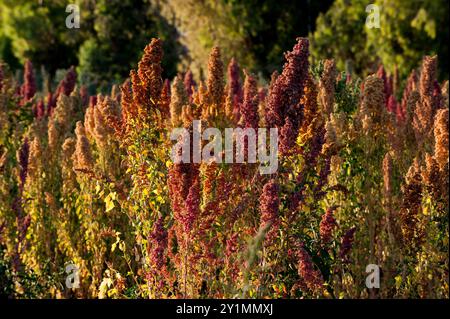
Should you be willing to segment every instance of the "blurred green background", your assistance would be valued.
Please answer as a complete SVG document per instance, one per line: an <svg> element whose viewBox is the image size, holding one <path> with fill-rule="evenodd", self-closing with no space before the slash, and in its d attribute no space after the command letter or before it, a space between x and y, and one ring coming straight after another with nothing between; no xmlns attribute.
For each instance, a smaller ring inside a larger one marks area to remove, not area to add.
<svg viewBox="0 0 450 319"><path fill-rule="evenodd" d="M51 79L58 78L59 71L76 64L80 82L89 86L92 90L105 88L126 78L130 69L135 67L144 47L153 36L165 40L164 77L171 78L178 72L190 68L199 79L203 77L210 48L215 44L221 47L225 62L233 57L237 58L241 66L267 79L274 70L282 68L283 52L291 49L297 36L308 36L311 42L312 60L316 61L326 58L334 58L340 68L362 76L374 71L379 63L383 63L389 73L397 69L401 77L406 77L410 70L418 66L424 54L439 54L439 75L441 79L448 77L449 4L448 0L321 0L285 1L271 0L90 0L0 0L0 60L7 62L12 70L19 70L26 59L30 59L37 70ZM66 16L66 6L71 3L79 5L81 16L80 29L68 29L65 24ZM380 6L380 28L369 29L364 26L367 17L366 6L372 3Z"/></svg>

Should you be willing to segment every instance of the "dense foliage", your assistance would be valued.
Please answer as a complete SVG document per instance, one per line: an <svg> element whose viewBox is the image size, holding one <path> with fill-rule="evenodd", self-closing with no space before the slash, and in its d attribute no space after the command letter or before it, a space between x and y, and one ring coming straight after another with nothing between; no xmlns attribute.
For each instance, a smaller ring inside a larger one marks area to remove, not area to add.
<svg viewBox="0 0 450 319"><path fill-rule="evenodd" d="M28 59L32 60L36 65L45 67L51 76L59 69L64 69L77 64L81 82L92 86L90 90L103 89L127 77L130 68L135 67L139 59L140 52L150 37L157 36L165 40L164 47L168 56L164 64L165 76L173 77L176 73L176 65L183 48L178 42L178 32L159 14L160 10L157 1L143 0L97 0L81 0L73 2L79 6L80 14L80 28L66 28L66 19L71 12L66 12L67 1L59 0L43 1L17 0L0 0L0 59L14 64L10 67L16 67L18 62L24 63Z"/></svg>
<svg viewBox="0 0 450 319"><path fill-rule="evenodd" d="M286 54L282 72L273 74L270 85L260 87L251 72L241 72L234 58L225 69L219 47L210 50L206 81L194 80L190 72L179 74L170 81L163 81L163 43L155 38L146 47L136 70L132 70L129 79L109 94L90 96L85 88L76 86L76 71L70 68L56 90L45 95L37 89L35 73L31 62L25 63L23 80L18 83L3 64L0 69L0 294L18 298L39 297L136 298L220 298L224 297L273 298L448 298L448 200L448 82L437 82L437 56L427 56L411 73L404 85L394 85L393 76L382 67L362 80L337 70L334 60L325 60L315 65L309 65L309 40L300 37L292 50ZM279 128L279 166L276 173L261 176L257 163L173 163L169 157L172 143L168 135L174 127L184 127L192 133L195 119L202 120L202 127ZM381 267L380 289L368 289L365 283L369 263ZM79 266L80 288L67 288L65 267L68 263Z"/></svg>
<svg viewBox="0 0 450 319"><path fill-rule="evenodd" d="M220 43L228 60L233 55L246 67L267 76L274 70L282 66L282 53L290 47L292 38L301 35L305 36L314 29L315 17L330 6L331 0L318 2L302 1L264 1L184 1L126 0L100 1L84 0L74 1L80 8L80 29L66 29L65 20L69 13L64 12L68 2L59 0L43 1L20 1L0 0L0 58L8 62L11 68L15 69L28 58L37 66L49 67L51 76L58 69L68 68L72 65L79 65L80 78L83 83L92 84L92 89L126 77L130 68L135 67L139 59L139 54L149 37L156 35L163 40L166 57L163 63L165 77L174 77L178 66L185 70L188 66L198 76L204 71L203 61L208 57L210 46ZM178 41L180 33L183 45Z"/></svg>
<svg viewBox="0 0 450 319"><path fill-rule="evenodd" d="M332 0L312 1L307 0L285 1L270 0L266 1L252 0L248 1L222 0L217 1L213 0L202 1L188 0L170 0L162 2L163 15L170 21L172 21L181 34L180 40L188 50L184 65L189 68L198 76L202 76L205 70L204 63L208 56L210 48L215 45L221 46L224 57L228 60L234 57L246 68L258 74L268 77L275 70L280 68L283 64L282 53L289 49L293 38L306 35L315 29L315 20L319 13L326 11L331 4Z"/></svg>
<svg viewBox="0 0 450 319"><path fill-rule="evenodd" d="M371 1L380 7L380 29L368 29L364 23L369 14L366 10L367 2L360 0L297 0L293 1L257 0L238 1L234 0L109 0L73 0L80 8L80 29L68 29L65 24L67 1L59 0L34 1L30 0L0 0L0 60L6 61L12 70L19 70L26 59L33 61L38 72L37 76L39 84L49 77L58 83L60 79L56 71L76 64L80 83L88 85L91 94L108 91L112 83L118 83L127 77L129 69L136 67L141 50L151 36L163 39L166 56L163 62L164 78L173 78L177 71L191 70L196 77L203 80L207 76L204 61L208 58L210 47L220 45L225 60L236 58L241 65L262 79L267 79L274 70L280 70L283 63L282 53L290 49L292 39L299 36L309 36L313 44L311 55L313 62L333 58L339 68L363 76L373 73L381 62L390 72L405 80L411 69L417 66L424 55L439 55L441 62L438 69L438 78L442 80L446 78L448 55L449 31L445 26L449 25L449 2L444 0L413 0ZM45 68L48 74L41 75L41 68Z"/></svg>
<svg viewBox="0 0 450 319"><path fill-rule="evenodd" d="M444 0L392 0L386 1L382 0L372 1L379 8L380 28L367 28L364 23L369 14L366 10L367 1L357 0L336 0L327 12L318 16L316 30L311 33L311 40L314 44L313 55L318 59L331 58L335 59L338 67L362 74L374 72L378 64L382 63L391 73L398 72L401 78L406 79L411 69L420 63L423 55L439 55L441 62L439 68L439 78L446 79L448 72L448 56L449 29L445 26L449 25L449 2Z"/></svg>

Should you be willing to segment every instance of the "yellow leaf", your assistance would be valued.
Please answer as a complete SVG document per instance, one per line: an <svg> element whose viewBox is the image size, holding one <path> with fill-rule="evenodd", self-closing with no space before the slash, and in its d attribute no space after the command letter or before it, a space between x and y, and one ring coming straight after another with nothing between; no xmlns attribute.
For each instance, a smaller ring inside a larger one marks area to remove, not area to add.
<svg viewBox="0 0 450 319"><path fill-rule="evenodd" d="M397 289L399 289L401 285L402 281L402 277L403 276L399 275L395 277L395 285Z"/></svg>
<svg viewBox="0 0 450 319"><path fill-rule="evenodd" d="M106 212L108 212L112 210L115 206L113 201L112 201L107 197L106 199L105 197L106 208Z"/></svg>
<svg viewBox="0 0 450 319"><path fill-rule="evenodd" d="M165 202L163 197L161 196L157 196L156 200L161 203L164 203Z"/></svg>
<svg viewBox="0 0 450 319"><path fill-rule="evenodd" d="M107 294L108 294L108 297L115 296L113 295L117 294L117 290L118 289L114 288L110 290L109 290Z"/></svg>

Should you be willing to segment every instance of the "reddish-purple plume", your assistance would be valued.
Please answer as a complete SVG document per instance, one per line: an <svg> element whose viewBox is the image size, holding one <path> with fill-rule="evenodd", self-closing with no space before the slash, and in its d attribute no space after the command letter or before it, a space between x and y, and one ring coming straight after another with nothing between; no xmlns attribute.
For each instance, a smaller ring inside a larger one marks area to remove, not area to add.
<svg viewBox="0 0 450 319"><path fill-rule="evenodd" d="M191 71L189 70L185 73L184 80L184 85L188 96L190 101L192 100L193 89L194 90L196 86L196 83L193 77L193 75Z"/></svg>
<svg viewBox="0 0 450 319"><path fill-rule="evenodd" d="M47 106L48 110L47 111L50 116L52 112L52 109L56 107L57 101L60 95L63 94L67 96L71 96L70 95L74 89L76 84L77 76L74 66L71 66L71 67L68 71L65 76L60 82L54 94L53 94L49 92L48 98L47 101L48 105Z"/></svg>
<svg viewBox="0 0 450 319"><path fill-rule="evenodd" d="M322 242L322 244L326 245L327 244L331 241L333 231L336 226L337 228L337 223L335 218L333 214L336 208L332 207L327 209L326 213L322 216L322 219L320 223L320 234Z"/></svg>
<svg viewBox="0 0 450 319"><path fill-rule="evenodd" d="M74 66L71 66L69 70L63 80L62 80L60 84L62 88L62 93L68 96L71 94L75 87L77 78L77 74L75 70Z"/></svg>
<svg viewBox="0 0 450 319"><path fill-rule="evenodd" d="M264 185L260 199L261 225L261 227L270 227L269 231L267 232L266 239L269 242L273 240L276 235L280 222L279 215L279 187L275 180L272 179Z"/></svg>
<svg viewBox="0 0 450 319"><path fill-rule="evenodd" d="M392 95L390 95L387 101L387 110L392 113L396 113L397 107L397 102L394 96Z"/></svg>
<svg viewBox="0 0 450 319"><path fill-rule="evenodd" d="M257 128L259 120L258 111L258 91L256 79L251 75L246 72L245 73L244 96L244 100L240 109L240 117L242 122L242 126L246 128Z"/></svg>
<svg viewBox="0 0 450 319"><path fill-rule="evenodd" d="M46 110L44 102L42 99L39 99L39 100L36 105L36 118L40 119L46 116Z"/></svg>
<svg viewBox="0 0 450 319"><path fill-rule="evenodd" d="M29 144L28 138L26 136L20 149L19 150L18 156L19 166L19 171L20 183L19 187L22 191L23 190L28 172L29 154L30 149Z"/></svg>
<svg viewBox="0 0 450 319"><path fill-rule="evenodd" d="M415 70L414 69L408 77L405 88L404 89L401 101L400 104L402 105L400 106L401 112L397 112L402 114L402 119L405 119L408 111L407 108L407 103L410 95L412 91L417 90L417 84L418 78L417 74Z"/></svg>
<svg viewBox="0 0 450 319"><path fill-rule="evenodd" d="M382 79L384 84L384 92L386 107L388 107L388 101L389 97L393 94L393 89L392 87L393 83L392 76L388 76L383 66L384 65L380 65L377 72L377 77Z"/></svg>
<svg viewBox="0 0 450 319"><path fill-rule="evenodd" d="M303 243L301 243L298 248L297 252L298 264L298 274L300 277L302 285L312 291L316 291L320 290L323 284L323 276L319 270L315 269L313 261L311 257L304 247Z"/></svg>
<svg viewBox="0 0 450 319"><path fill-rule="evenodd" d="M25 63L24 72L24 81L20 90L22 99L22 104L24 104L33 98L36 92L37 88L36 83L33 66L31 62L32 61L27 60Z"/></svg>
<svg viewBox="0 0 450 319"><path fill-rule="evenodd" d="M267 127L274 128L272 127L282 128L289 118L290 123L288 126L292 125L292 133L283 135L280 140L280 145L284 145L284 148L288 149L292 148L295 143L298 130L301 125L303 112L303 108L300 102L304 91L305 83L308 77L309 64L308 60L309 54L309 41L305 38L298 38L297 42L292 51L285 54L286 62L280 75L275 79L268 96L265 115ZM290 128L286 126L285 133L289 132Z"/></svg>
<svg viewBox="0 0 450 319"><path fill-rule="evenodd" d="M168 245L168 233L164 226L164 217L159 217L156 223L152 232L149 236L149 241L151 245L149 247L150 253L150 257L153 265L160 269L164 266L164 261L165 257L164 253Z"/></svg>
<svg viewBox="0 0 450 319"><path fill-rule="evenodd" d="M189 192L185 202L185 213L183 222L185 230L188 234L192 230L194 222L200 214L200 188L198 179L197 178L189 189Z"/></svg>
<svg viewBox="0 0 450 319"><path fill-rule="evenodd" d="M243 93L240 78L240 73L239 75L240 70L238 64L234 58L232 58L229 63L227 68L228 78L228 94L231 99L233 107L233 113L237 118L240 113L240 109L243 97Z"/></svg>
<svg viewBox="0 0 450 319"><path fill-rule="evenodd" d="M354 235L356 231L356 227L353 227L347 231L344 235L342 241L340 251L340 256L344 261L348 261L348 255L353 246L354 239Z"/></svg>
<svg viewBox="0 0 450 319"><path fill-rule="evenodd" d="M97 96L95 95L91 96L90 95L89 102L89 107L94 107L97 103Z"/></svg>

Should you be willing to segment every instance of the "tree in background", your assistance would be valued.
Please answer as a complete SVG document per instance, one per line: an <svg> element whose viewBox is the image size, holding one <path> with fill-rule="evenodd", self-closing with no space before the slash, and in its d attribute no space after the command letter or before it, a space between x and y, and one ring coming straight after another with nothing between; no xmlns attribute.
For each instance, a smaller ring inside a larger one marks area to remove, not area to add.
<svg viewBox="0 0 450 319"><path fill-rule="evenodd" d="M85 82L103 86L107 85L112 82L119 82L128 76L128 71L135 66L141 55L141 51L152 37L158 37L163 40L163 45L165 54L163 66L164 76L172 78L176 72L176 67L179 57L183 52L181 47L177 42L178 35L176 29L167 22L160 14L158 5L148 0L98 0L88 13L87 19L92 22L92 35L81 44L78 54L80 76Z"/></svg>
<svg viewBox="0 0 450 319"><path fill-rule="evenodd" d="M210 48L215 45L220 45L225 61L229 61L234 56L242 66L254 71L258 71L268 78L271 73L282 66L283 60L283 53L292 47L293 42L296 37L305 36L315 28L315 20L320 11L325 11L331 5L332 0L319 1L304 0L300 1L252 0L245 1L229 0L207 0L203 1L189 0L167 0L162 3L163 15L179 29L181 36L181 41L188 49L189 56L184 62L184 67L189 66L197 76L202 77L202 64L208 57Z"/></svg>
<svg viewBox="0 0 450 319"><path fill-rule="evenodd" d="M367 32L371 51L376 51L384 65L392 71L397 64L401 76L405 79L410 70L420 63L423 55L433 54L437 54L439 58L440 79L448 78L448 73L449 13L449 2L446 0L418 0L408 1L404 0L388 1L383 1L377 0L376 4L380 5L382 9L380 14L381 22L380 34L376 34L375 29L371 32ZM382 27L384 23L387 27Z"/></svg>
<svg viewBox="0 0 450 319"><path fill-rule="evenodd" d="M149 0L109 0L79 0L74 2L80 6L81 23L79 29L70 29L66 27L65 19L70 14L66 12L67 1L62 0L40 1L12 0L0 0L0 57L13 67L18 65L14 64L15 58L22 63L29 58L36 66L43 65L53 76L58 69L66 69L73 65L78 65L78 71L82 82L104 88L115 82L121 81L128 76L128 70L136 66L141 50L152 37L158 37L164 40L165 52L164 76L171 77L175 76L177 62L181 52L181 47L177 42L177 31L160 15L157 2Z"/></svg>
<svg viewBox="0 0 450 319"><path fill-rule="evenodd" d="M14 56L12 46L11 39L5 36L5 35L2 28L0 28L0 60L3 60L8 61L9 66L15 69L19 67L20 63L16 57ZM0 13L0 27L2 24L2 16Z"/></svg>
<svg viewBox="0 0 450 319"><path fill-rule="evenodd" d="M6 38L5 42L10 41L14 56L23 64L27 58L32 60L35 65L44 65L51 73L55 72L58 68L67 68L71 65L76 63L76 48L81 42L84 35L84 29L68 29L65 25L65 21L67 14L65 10L67 4L64 0L40 1L12 0L0 0L1 24L1 28Z"/></svg>
<svg viewBox="0 0 450 319"><path fill-rule="evenodd" d="M365 10L369 2L361 0L336 0L326 13L319 15L315 31L310 34L312 45L312 56L317 59L334 58L339 68L349 68L361 75L371 72L375 72L377 65L381 62L392 74L397 67L400 76L405 78L410 70L420 63L422 56L428 54L438 54L440 63L440 78L448 71L448 42L449 38L448 21L449 6L446 0L416 0L412 1L402 0L378 0L373 2L380 7L380 28L369 29L364 25L368 14Z"/></svg>
<svg viewBox="0 0 450 319"><path fill-rule="evenodd" d="M365 27L367 1L359 0L288 1L268 0L135 0L78 0L74 2L80 6L81 29L68 29L65 25L67 0L0 0L0 59L5 60L13 70L18 68L26 59L30 59L36 67L45 66L52 76L59 69L65 69L76 64L81 81L94 87L105 88L126 78L129 69L135 67L142 49L151 37L163 38L165 56L163 64L165 78L172 78L178 70L191 69L197 78L203 78L203 63L208 57L210 48L215 45L221 46L225 63L233 57L245 68L267 79L273 71L283 66L282 54L291 47L296 37L310 35L313 61L334 57L339 69L347 68L362 76L374 72L381 61L391 74L397 68L401 77L405 78L409 70L420 64L421 57L426 54L439 54L440 79L448 67L448 3L444 0L373 0L381 9L381 29L369 29Z"/></svg>

